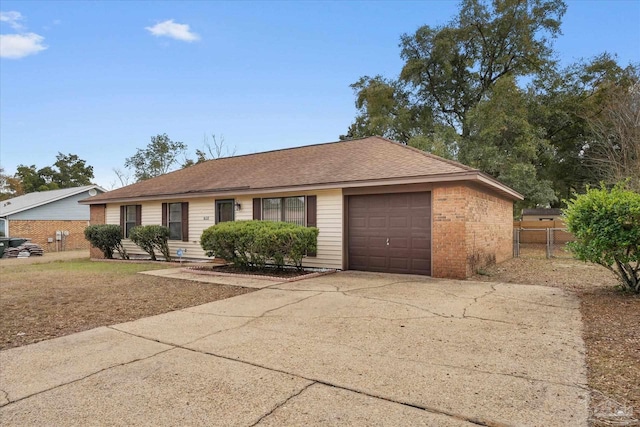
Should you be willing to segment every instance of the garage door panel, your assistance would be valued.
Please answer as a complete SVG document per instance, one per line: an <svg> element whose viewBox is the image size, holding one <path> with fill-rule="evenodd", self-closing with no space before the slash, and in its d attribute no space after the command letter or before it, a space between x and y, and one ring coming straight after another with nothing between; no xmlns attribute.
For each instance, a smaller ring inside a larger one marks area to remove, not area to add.
<svg viewBox="0 0 640 427"><path fill-rule="evenodd" d="M396 209L407 208L411 206L411 202L412 198L408 193L397 193L395 194L389 194L387 198L388 198L388 204Z"/></svg>
<svg viewBox="0 0 640 427"><path fill-rule="evenodd" d="M384 235L377 236L373 235L375 236L369 236L367 239L367 245L371 248L385 248L386 246L386 237L384 237Z"/></svg>
<svg viewBox="0 0 640 427"><path fill-rule="evenodd" d="M430 249L430 239L424 238L420 238L412 237L411 242L411 248L415 250L420 249Z"/></svg>
<svg viewBox="0 0 640 427"><path fill-rule="evenodd" d="M389 239L389 247L390 249L401 248L409 248L410 246L410 239L406 237L392 237L390 238Z"/></svg>
<svg viewBox="0 0 640 427"><path fill-rule="evenodd" d="M385 216L369 216L367 224L370 229L377 229L375 228L386 229L387 227L387 222L388 218Z"/></svg>
<svg viewBox="0 0 640 427"><path fill-rule="evenodd" d="M372 268L385 269L387 266L387 258L383 256L371 256L369 257L368 258L368 265L372 267Z"/></svg>
<svg viewBox="0 0 640 427"><path fill-rule="evenodd" d="M429 262L425 260L412 260L410 268L415 274L430 274L430 262Z"/></svg>
<svg viewBox="0 0 640 427"><path fill-rule="evenodd" d="M408 224L411 220L411 218L405 215L403 216L397 216L393 215L395 216L390 216L389 221L389 227L394 228L400 228L405 229L408 225Z"/></svg>
<svg viewBox="0 0 640 427"><path fill-rule="evenodd" d="M349 226L353 228L353 229L358 228L366 228L367 223L365 217L359 217L351 216L349 219Z"/></svg>
<svg viewBox="0 0 640 427"><path fill-rule="evenodd" d="M374 246L370 246L372 247L368 247L366 252L367 256L384 257L388 256L388 251L386 247L380 246L376 247Z"/></svg>
<svg viewBox="0 0 640 427"><path fill-rule="evenodd" d="M411 223L411 227L417 229L425 229L425 230L430 228L430 218L428 217L423 217L416 215L415 215L410 218Z"/></svg>
<svg viewBox="0 0 640 427"><path fill-rule="evenodd" d="M390 258L389 261L389 269L393 269L397 270L399 269L404 270L408 270L410 267L409 262L411 261L406 258Z"/></svg>
<svg viewBox="0 0 640 427"><path fill-rule="evenodd" d="M362 209L366 209L368 205L369 201L367 199L363 198L354 198L350 199L349 204L350 210L353 209L353 210Z"/></svg>
<svg viewBox="0 0 640 427"><path fill-rule="evenodd" d="M411 251L412 255L412 259L418 260L422 260L422 259L426 260L430 260L431 252L430 250L420 249L414 249Z"/></svg>
<svg viewBox="0 0 640 427"><path fill-rule="evenodd" d="M360 237L357 237L351 236L349 242L350 246L356 248L363 248L367 247L368 243L368 238L364 236Z"/></svg>
<svg viewBox="0 0 640 427"><path fill-rule="evenodd" d="M412 193L411 198L411 207L416 208L430 208L431 203L430 194L428 193Z"/></svg>
<svg viewBox="0 0 640 427"><path fill-rule="evenodd" d="M431 195L428 191L421 193L403 193L350 196L348 205L349 225L348 234L349 268L372 271L383 271L401 273L430 274L431 256Z"/></svg>

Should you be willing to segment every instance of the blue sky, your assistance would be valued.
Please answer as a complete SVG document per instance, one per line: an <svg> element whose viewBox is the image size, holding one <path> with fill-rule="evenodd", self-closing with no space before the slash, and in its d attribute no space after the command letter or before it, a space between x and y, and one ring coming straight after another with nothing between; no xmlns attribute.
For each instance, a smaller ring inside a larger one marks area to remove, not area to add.
<svg viewBox="0 0 640 427"><path fill-rule="evenodd" d="M419 26L444 24L456 14L458 1L330 2L113 2L17 1L3 0L0 27L0 163L11 175L18 164L45 166L53 164L57 152L77 154L94 168L96 183L110 189L116 181L113 167L123 168L124 160L146 145L154 134L166 133L174 140L186 143L192 153L202 147L204 134L224 135L225 143L241 154L338 140L355 117L354 96L349 85L363 75L397 76L402 66L398 46L400 34L414 32ZM563 20L563 35L554 44L563 64L606 51L617 54L621 65L640 61L640 0L568 0L568 10Z"/></svg>

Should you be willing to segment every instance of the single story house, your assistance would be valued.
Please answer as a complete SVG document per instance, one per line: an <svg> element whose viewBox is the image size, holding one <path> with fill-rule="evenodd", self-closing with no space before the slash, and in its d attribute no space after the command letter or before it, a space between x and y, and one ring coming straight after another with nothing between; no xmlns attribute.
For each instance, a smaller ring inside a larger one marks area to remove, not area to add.
<svg viewBox="0 0 640 427"><path fill-rule="evenodd" d="M89 245L84 236L84 230L89 223L90 207L78 204L79 200L105 193L105 189L97 185L88 185L79 187L30 193L0 202L0 232L9 237L20 237L30 239L32 243L39 244L46 251L57 251L77 249L89 249Z"/></svg>
<svg viewBox="0 0 640 427"><path fill-rule="evenodd" d="M522 221L556 221L562 219L562 209L558 208L530 208L522 210Z"/></svg>
<svg viewBox="0 0 640 427"><path fill-rule="evenodd" d="M292 222L319 228L317 253L303 259L304 266L384 272L421 274L436 277L465 278L484 265L505 260L512 256L512 203L523 198L516 191L475 169L380 137L368 138L306 146L212 160L98 195L79 202L91 206L91 223L121 224L124 232L123 244L130 253L145 253L125 238L134 225L164 224L171 229L170 247L173 253L182 248L187 258L207 258L198 243L203 230L219 222L257 219Z"/></svg>

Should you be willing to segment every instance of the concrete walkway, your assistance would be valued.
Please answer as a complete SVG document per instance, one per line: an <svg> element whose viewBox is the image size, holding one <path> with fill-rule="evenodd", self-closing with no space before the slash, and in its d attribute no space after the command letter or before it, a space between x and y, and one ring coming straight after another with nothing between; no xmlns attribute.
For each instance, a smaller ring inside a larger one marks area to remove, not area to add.
<svg viewBox="0 0 640 427"><path fill-rule="evenodd" d="M439 280L414 276L345 272L291 283L275 284L250 294L0 352L0 423L4 425L215 425L234 426L311 425L560 426L583 426L587 424L588 395L578 300L556 288Z"/></svg>

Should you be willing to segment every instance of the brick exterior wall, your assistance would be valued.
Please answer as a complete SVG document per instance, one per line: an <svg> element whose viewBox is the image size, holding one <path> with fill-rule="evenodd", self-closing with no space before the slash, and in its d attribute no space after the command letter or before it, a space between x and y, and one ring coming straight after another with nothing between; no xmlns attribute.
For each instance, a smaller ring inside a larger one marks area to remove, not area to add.
<svg viewBox="0 0 640 427"><path fill-rule="evenodd" d="M9 236L14 237L31 238L31 242L40 245L47 252L51 252L82 249L89 249L89 243L84 237L84 230L89 223L85 220L9 220ZM69 231L68 237L63 235L61 241L56 241L56 231ZM52 243L47 242L49 238L53 239Z"/></svg>
<svg viewBox="0 0 640 427"><path fill-rule="evenodd" d="M466 189L463 185L449 185L445 186L434 186L432 193L432 276L443 278L466 278L466 256L465 233L465 224L467 204Z"/></svg>
<svg viewBox="0 0 640 427"><path fill-rule="evenodd" d="M106 205L102 204L103 205L90 205L90 225L106 224ZM101 259L105 257L101 250L92 246L90 248L90 258L94 258Z"/></svg>
<svg viewBox="0 0 640 427"><path fill-rule="evenodd" d="M494 193L489 193L483 189L470 187L468 189L469 201L466 228L467 266L467 277L477 272L480 268L510 259L513 254L513 202Z"/></svg>
<svg viewBox="0 0 640 427"><path fill-rule="evenodd" d="M512 255L513 223L512 215L513 202L479 187L456 184L434 186L432 194L432 277L463 279L475 273L479 268L509 259Z"/></svg>

